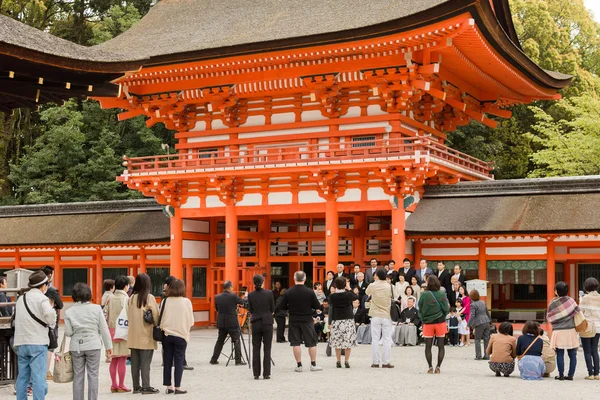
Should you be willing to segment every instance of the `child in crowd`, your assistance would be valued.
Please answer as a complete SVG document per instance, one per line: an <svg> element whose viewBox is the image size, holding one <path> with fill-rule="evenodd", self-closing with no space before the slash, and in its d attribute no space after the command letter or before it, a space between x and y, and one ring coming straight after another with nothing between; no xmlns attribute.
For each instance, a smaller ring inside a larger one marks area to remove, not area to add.
<svg viewBox="0 0 600 400"><path fill-rule="evenodd" d="M467 325L467 321L466 310L463 306L462 299L458 298L455 303L457 313L460 317L460 320L458 328L458 333L460 338L459 343L459 347L465 346L468 342L468 337L470 334L470 330Z"/></svg>
<svg viewBox="0 0 600 400"><path fill-rule="evenodd" d="M446 317L448 328L450 345L454 347L458 345L459 339L458 328L461 321L461 317L457 313L456 307L451 307L450 312Z"/></svg>
<svg viewBox="0 0 600 400"><path fill-rule="evenodd" d="M515 367L516 347L517 341L513 336L513 328L511 323L505 321L500 326L499 333L491 336L490 341L486 350L486 354L490 356L489 367L499 378L503 373L506 378L513 372Z"/></svg>

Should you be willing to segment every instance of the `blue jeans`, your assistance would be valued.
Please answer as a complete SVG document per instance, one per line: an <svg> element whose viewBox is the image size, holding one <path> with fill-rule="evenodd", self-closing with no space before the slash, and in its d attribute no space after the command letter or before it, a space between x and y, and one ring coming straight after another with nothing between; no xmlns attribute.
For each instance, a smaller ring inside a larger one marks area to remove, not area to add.
<svg viewBox="0 0 600 400"><path fill-rule="evenodd" d="M584 356L589 376L598 376L600 372L600 359L598 351L598 346L600 337L600 333L591 338L581 338L582 345L584 353Z"/></svg>
<svg viewBox="0 0 600 400"><path fill-rule="evenodd" d="M569 367L568 376L573 377L575 372L577 361L577 348L572 349L566 349L569 357ZM557 368L560 376L564 376L564 353L565 349L556 348Z"/></svg>
<svg viewBox="0 0 600 400"><path fill-rule="evenodd" d="M17 347L18 361L18 374L16 384L17 400L28 400L27 389L30 382L33 390L33 400L44 400L48 390L46 379L47 367L47 359L48 347L45 345L21 345Z"/></svg>

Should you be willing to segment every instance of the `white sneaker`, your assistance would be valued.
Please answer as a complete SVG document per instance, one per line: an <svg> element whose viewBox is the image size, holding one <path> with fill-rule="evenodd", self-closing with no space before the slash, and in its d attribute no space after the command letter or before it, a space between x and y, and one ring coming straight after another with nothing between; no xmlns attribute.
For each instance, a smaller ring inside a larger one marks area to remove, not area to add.
<svg viewBox="0 0 600 400"><path fill-rule="evenodd" d="M302 372L303 370L302 366L298 366L293 370L296 372Z"/></svg>
<svg viewBox="0 0 600 400"><path fill-rule="evenodd" d="M310 367L310 371L321 371L324 369L320 366L315 366L311 365Z"/></svg>
<svg viewBox="0 0 600 400"><path fill-rule="evenodd" d="M464 343L461 342L459 345L459 347L464 347Z"/></svg>

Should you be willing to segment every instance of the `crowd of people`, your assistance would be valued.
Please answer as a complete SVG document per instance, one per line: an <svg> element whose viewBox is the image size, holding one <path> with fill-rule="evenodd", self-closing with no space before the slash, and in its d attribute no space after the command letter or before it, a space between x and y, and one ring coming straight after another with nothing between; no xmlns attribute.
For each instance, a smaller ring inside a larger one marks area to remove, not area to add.
<svg viewBox="0 0 600 400"><path fill-rule="evenodd" d="M103 282L104 293L100 305L92 304L92 290L86 283L76 283L72 289L73 304L64 314L64 335L70 338L69 344L73 373L73 400L84 400L87 379L87 399L98 400L99 371L103 357L109 365L112 393L128 393L155 394L160 392L150 385L150 367L158 341L162 342L163 357L163 383L166 393L183 394L188 393L182 387L183 369L192 369L186 366L185 354L194 320L192 305L186 294L184 281L171 276L166 279L160 305L151 293L151 281L147 274L142 273L134 277L120 276ZM58 291L51 286L53 274L52 267L47 266L29 275L29 291L18 298L14 311L8 307L0 307L2 314L13 315L14 335L11 342L18 358L18 373L16 385L17 400L26 400L28 395L33 395L34 400L44 399L48 391L47 383L49 366L48 360L53 357L53 337L58 338L58 311L63 305L56 297ZM131 366L132 389L125 385L127 365ZM157 341L156 330L161 332L162 337ZM0 285L6 286L5 279L0 279ZM118 332L119 325L125 333ZM10 300L6 297L0 300Z"/></svg>
<svg viewBox="0 0 600 400"><path fill-rule="evenodd" d="M502 322L496 330L486 305L477 290L466 291L466 276L457 264L450 273L442 262L437 263L437 272L432 272L426 260L420 260L419 269L412 268L408 258L397 271L393 260L380 268L378 260L372 259L365 271L355 264L351 273L346 273L342 264L327 272L325 281L306 286L306 275L302 270L294 273L294 286L285 290L278 281L273 291L265 289L263 275L253 276L254 290L239 297L234 291L232 283L225 280L222 293L215 297L218 338L209 364L217 364L227 337L231 338L235 365L245 365L240 346L241 327L238 318L239 307L248 308L250 315L253 353L252 370L255 379L271 379L271 345L276 324L276 340L281 343L289 341L296 363L295 372L303 372L301 345L307 347L311 371L322 371L317 362L317 343L323 341L334 351L336 368L350 368L352 349L358 344L370 344L372 349L372 368L394 368L391 358L391 346L415 346L423 344L428 374L440 374L447 346L469 346L471 333L474 337L475 360L486 360L496 376L509 376L518 368L521 379L540 380L557 370L556 380L573 380L577 365L577 350L582 344L588 380L599 380L600 299L599 284L595 278L585 279L584 286L585 295L577 302L568 295L569 288L565 282L558 282L547 312L547 321L553 328L548 336L537 321L526 321L519 336L515 338L511 322ZM185 354L194 320L192 307L183 281L172 277L166 279L160 305L152 294L150 277L143 272L135 277L120 276L103 282L104 291L100 305L92 304L92 289L86 283L76 283L72 291L73 304L64 314L65 336L69 337L73 369L73 399L83 399L87 380L87 398L98 399L98 377L102 358L109 364L112 393L159 393L150 383L150 367L158 342L162 342L163 378L166 393L183 394L182 377L184 369L188 369ZM63 305L57 290L52 286L53 268L47 266L29 276L29 292L18 298L16 307L0 306L0 316L14 315L14 347L18 356L17 400L23 400L32 392L35 399L43 399L46 393L49 366L57 341L58 314ZM125 385L128 364L131 372L132 389ZM122 335L123 319L127 320L127 335ZM0 303L11 300L0 292ZM0 277L0 288L6 288L6 279ZM438 349L435 361L433 355L434 346ZM287 340L285 336L286 319L288 323ZM570 360L565 366L565 352Z"/></svg>

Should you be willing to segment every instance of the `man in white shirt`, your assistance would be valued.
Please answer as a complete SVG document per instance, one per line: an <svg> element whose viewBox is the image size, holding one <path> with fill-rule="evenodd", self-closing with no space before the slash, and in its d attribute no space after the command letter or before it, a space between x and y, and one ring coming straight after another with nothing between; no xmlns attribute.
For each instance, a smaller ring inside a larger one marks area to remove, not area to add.
<svg viewBox="0 0 600 400"><path fill-rule="evenodd" d="M465 286L466 281L466 277L462 272L460 265L456 264L454 267L454 275L461 285Z"/></svg>
<svg viewBox="0 0 600 400"><path fill-rule="evenodd" d="M47 357L49 341L48 333L56 324L57 314L45 294L48 288L49 281L45 273L40 270L30 275L29 280L30 291L24 295L18 298L16 306L14 344L18 354L18 368L19 372L16 384L17 400L27 400L27 386L31 380L34 399L44 399L47 393L46 371L47 367Z"/></svg>
<svg viewBox="0 0 600 400"><path fill-rule="evenodd" d="M417 272L417 277L419 281L419 285L421 285L426 282L425 277L425 275L430 274L428 275L432 274L432 270L431 269L427 267L427 260L425 259L421 259L420 262L420 268Z"/></svg>

